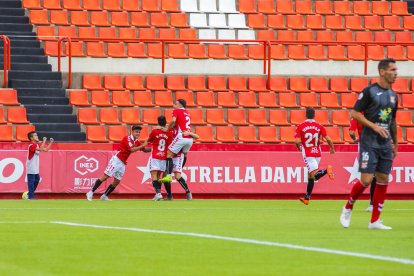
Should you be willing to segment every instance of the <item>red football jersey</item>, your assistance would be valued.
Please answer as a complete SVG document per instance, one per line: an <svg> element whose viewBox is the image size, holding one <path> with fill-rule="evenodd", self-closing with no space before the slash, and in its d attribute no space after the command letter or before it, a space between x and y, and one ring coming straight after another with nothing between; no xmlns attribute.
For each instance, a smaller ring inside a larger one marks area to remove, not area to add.
<svg viewBox="0 0 414 276"><path fill-rule="evenodd" d="M298 126L296 130L295 138L301 138L302 147L307 157L321 157L321 152L320 143L322 138L326 136L326 129L320 124L313 120L306 120Z"/></svg>
<svg viewBox="0 0 414 276"><path fill-rule="evenodd" d="M172 114L173 115L171 116L176 118L176 122L175 127L177 131L176 133L178 134L185 131L191 131L191 122L189 113L183 108L178 108L180 109L175 109ZM182 136L185 138L191 138L191 136Z"/></svg>
<svg viewBox="0 0 414 276"><path fill-rule="evenodd" d="M350 125L349 130L352 131L357 131L359 137L360 137L362 130L363 126L354 119L352 118L350 122Z"/></svg>
<svg viewBox="0 0 414 276"><path fill-rule="evenodd" d="M159 129L153 129L150 134L148 139L148 143L152 143L152 158L160 160L166 160L167 153L169 144L171 143L174 136L174 130L171 130L167 133Z"/></svg>
<svg viewBox="0 0 414 276"><path fill-rule="evenodd" d="M116 156L125 164L127 164L127 160L129 157L131 153L130 149L141 145L141 143L138 139L134 140L134 137L131 135L127 136L125 136L121 141L118 152L117 151Z"/></svg>

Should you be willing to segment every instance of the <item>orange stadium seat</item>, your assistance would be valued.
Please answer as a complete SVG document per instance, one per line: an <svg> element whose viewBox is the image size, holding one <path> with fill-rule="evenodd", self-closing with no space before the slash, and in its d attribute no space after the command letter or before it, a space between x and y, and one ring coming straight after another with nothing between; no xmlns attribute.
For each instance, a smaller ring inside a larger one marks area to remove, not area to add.
<svg viewBox="0 0 414 276"><path fill-rule="evenodd" d="M151 28L139 28L138 37L138 38L143 39L155 39L156 37L156 30ZM155 45L159 45L161 44L157 44ZM149 44L152 45L154 44Z"/></svg>
<svg viewBox="0 0 414 276"><path fill-rule="evenodd" d="M140 123L140 121L139 110L134 108L125 108L121 109L121 122L125 124L129 124L132 125Z"/></svg>
<svg viewBox="0 0 414 276"><path fill-rule="evenodd" d="M235 99L235 93L231 92L218 92L217 95L217 105L223 107L237 107Z"/></svg>
<svg viewBox="0 0 414 276"><path fill-rule="evenodd" d="M179 29L179 39L188 40L196 40L197 38L197 33L195 29Z"/></svg>
<svg viewBox="0 0 414 276"><path fill-rule="evenodd" d="M255 1L253 0L239 0L238 3L238 8L239 12L244 13L257 13L257 10L255 6Z"/></svg>
<svg viewBox="0 0 414 276"><path fill-rule="evenodd" d="M343 93L340 95L341 99L341 106L344 108L353 108L358 97L358 94L353 94Z"/></svg>
<svg viewBox="0 0 414 276"><path fill-rule="evenodd" d="M242 142L251 143L256 143L258 142L256 132L256 127L246 126L242 127L238 127L238 140Z"/></svg>
<svg viewBox="0 0 414 276"><path fill-rule="evenodd" d="M392 83L392 88L395 92L400 93L409 93L409 80L406 78L397 78L393 84Z"/></svg>
<svg viewBox="0 0 414 276"><path fill-rule="evenodd" d="M381 42L392 42L392 40L391 33L389 32L375 32L374 35L374 41Z"/></svg>
<svg viewBox="0 0 414 276"><path fill-rule="evenodd" d="M329 112L330 111L326 110L317 109L315 113L315 120L322 125L326 126L328 125L332 125L329 119Z"/></svg>
<svg viewBox="0 0 414 276"><path fill-rule="evenodd" d="M80 108L82 109L78 109L78 119L79 123L84 124L98 124L97 117L97 109L95 108Z"/></svg>
<svg viewBox="0 0 414 276"><path fill-rule="evenodd" d="M295 140L295 134L296 128L294 127L281 127L280 129L279 127L280 135L280 141L282 142L293 143Z"/></svg>
<svg viewBox="0 0 414 276"><path fill-rule="evenodd" d="M296 1L295 4L295 10L297 14L313 14L312 2L309 0L304 0L300 1Z"/></svg>
<svg viewBox="0 0 414 276"><path fill-rule="evenodd" d="M325 46L321 45L309 45L308 48L308 55L309 59L316 60L327 60L327 55L325 51Z"/></svg>
<svg viewBox="0 0 414 276"><path fill-rule="evenodd" d="M126 58L128 57L125 52L125 44L121 42L122 43L107 43L107 49L108 55L109 57L120 58Z"/></svg>
<svg viewBox="0 0 414 276"><path fill-rule="evenodd" d="M365 29L372 30L383 30L383 27L381 21L381 17L379 16L365 16L364 19L364 25Z"/></svg>
<svg viewBox="0 0 414 276"><path fill-rule="evenodd" d="M352 144L350 143L354 143L354 140L350 137L349 132L349 128L343 128L343 138L344 142Z"/></svg>
<svg viewBox="0 0 414 276"><path fill-rule="evenodd" d="M138 58L142 58L147 57L146 53L145 52L145 45L142 43L128 43L127 46L127 53L128 57Z"/></svg>
<svg viewBox="0 0 414 276"><path fill-rule="evenodd" d="M170 24L172 27L181 28L189 28L187 16L185 13L172 13L168 16L170 16Z"/></svg>
<svg viewBox="0 0 414 276"><path fill-rule="evenodd" d="M284 60L288 59L287 52L286 54L286 49L285 45L271 45L271 47L270 51L271 51L270 55L271 59L280 60Z"/></svg>
<svg viewBox="0 0 414 276"><path fill-rule="evenodd" d="M414 60L414 46L407 46L406 49L406 53L408 60Z"/></svg>
<svg viewBox="0 0 414 276"><path fill-rule="evenodd" d="M101 0L89 0L87 1L82 1L82 8L85 10L97 10L97 11L101 10L100 1Z"/></svg>
<svg viewBox="0 0 414 276"><path fill-rule="evenodd" d="M228 82L229 90L234 91L238 91L236 92L243 91L249 91L246 86L246 81L245 77L241 76L228 76Z"/></svg>
<svg viewBox="0 0 414 276"><path fill-rule="evenodd" d="M189 44L188 47L188 57L191 58L200 59L204 59L208 58L206 54L206 48L204 44Z"/></svg>
<svg viewBox="0 0 414 276"><path fill-rule="evenodd" d="M413 125L412 116L412 112L410 111L400 111L397 113L396 120L398 126L403 126L412 127Z"/></svg>
<svg viewBox="0 0 414 276"><path fill-rule="evenodd" d="M290 124L287 119L288 118L287 111L288 110L282 109L270 109L269 112L269 123L272 125L290 125Z"/></svg>
<svg viewBox="0 0 414 276"><path fill-rule="evenodd" d="M348 81L346 78L342 77L334 77L330 79L330 90L334 92L349 92L348 85Z"/></svg>
<svg viewBox="0 0 414 276"><path fill-rule="evenodd" d="M306 114L305 110L301 109L302 110L291 110L290 113L290 121L292 125L298 125L302 123L302 122L306 120Z"/></svg>
<svg viewBox="0 0 414 276"><path fill-rule="evenodd" d="M186 51L186 45L184 44L177 44L173 43L175 44L169 44L167 45L168 49L168 57L173 58L188 58Z"/></svg>
<svg viewBox="0 0 414 276"><path fill-rule="evenodd" d="M142 122L146 124L155 125L157 124L157 119L161 114L161 110L159 109L142 109Z"/></svg>
<svg viewBox="0 0 414 276"><path fill-rule="evenodd" d="M227 120L229 124L236 125L247 125L246 114L245 109L228 109L227 116Z"/></svg>
<svg viewBox="0 0 414 276"><path fill-rule="evenodd" d="M178 8L178 0L162 0L161 3L161 9L162 11L171 12L178 12L182 11Z"/></svg>
<svg viewBox="0 0 414 276"><path fill-rule="evenodd" d="M351 60L364 60L365 58L365 50L364 46L358 45L350 45L352 46L348 46L348 58Z"/></svg>
<svg viewBox="0 0 414 276"><path fill-rule="evenodd" d="M238 93L238 105L244 107L257 107L256 98L256 94L253 92L242 92Z"/></svg>
<svg viewBox="0 0 414 276"><path fill-rule="evenodd" d="M162 58L162 44L160 43L149 43L151 44L147 44L147 51L148 57L155 58Z"/></svg>
<svg viewBox="0 0 414 276"><path fill-rule="evenodd" d="M71 17L70 21L71 25L84 26L88 26L90 25L88 16L88 12L84 11L73 11L72 10L70 18Z"/></svg>
<svg viewBox="0 0 414 276"><path fill-rule="evenodd" d="M383 17L384 29L391 30L401 30L403 29L401 25L401 21L399 16L385 16Z"/></svg>
<svg viewBox="0 0 414 276"><path fill-rule="evenodd" d="M206 91L206 85L204 76L188 76L187 81L187 87L189 90L198 91Z"/></svg>
<svg viewBox="0 0 414 276"><path fill-rule="evenodd" d="M167 14L165 13L151 13L150 16L150 25L156 27L169 27L168 19L167 18Z"/></svg>
<svg viewBox="0 0 414 276"><path fill-rule="evenodd" d="M90 13L90 21L92 25L99 26L110 26L109 21L108 11L93 11L91 12Z"/></svg>
<svg viewBox="0 0 414 276"><path fill-rule="evenodd" d="M320 95L320 99L321 105L322 107L333 108L338 108L340 107L338 101L338 95L335 93L324 93Z"/></svg>
<svg viewBox="0 0 414 276"><path fill-rule="evenodd" d="M344 29L344 25L342 20L342 16L334 15L328 15L326 16L325 17L325 23L326 29L337 30L342 30Z"/></svg>
<svg viewBox="0 0 414 276"><path fill-rule="evenodd" d="M314 41L314 31L306 30L302 30L304 31L297 31L296 34L297 37L296 38L297 41Z"/></svg>
<svg viewBox="0 0 414 276"><path fill-rule="evenodd" d="M216 142L215 138L214 137L213 128L209 126L205 127L206 126L198 126L196 127L195 128L195 133L199 135L199 139L197 141L205 143L211 143Z"/></svg>
<svg viewBox="0 0 414 276"><path fill-rule="evenodd" d="M112 104L110 102L109 92L105 90L104 91L100 90L96 91L92 91L91 94L91 101L92 105L99 106L112 106Z"/></svg>
<svg viewBox="0 0 414 276"><path fill-rule="evenodd" d="M297 93L280 93L279 96L279 105L282 107L299 107L297 103L296 94Z"/></svg>
<svg viewBox="0 0 414 276"><path fill-rule="evenodd" d="M403 136L402 128L397 128L397 141L400 143L406 143L406 141ZM405 128L408 129L410 128Z"/></svg>
<svg viewBox="0 0 414 276"><path fill-rule="evenodd" d="M332 139L333 143L343 143L343 141L341 137L341 130L342 129L333 127L331 128L326 128L327 135Z"/></svg>
<svg viewBox="0 0 414 276"><path fill-rule="evenodd" d="M372 15L370 6L371 2L372 1L353 1L353 11L355 14L362 15Z"/></svg>
<svg viewBox="0 0 414 276"><path fill-rule="evenodd" d="M284 15L279 15L268 15L267 18L267 27L273 29L286 29L286 23L285 25ZM258 28L260 27L256 27L254 28Z"/></svg>
<svg viewBox="0 0 414 276"><path fill-rule="evenodd" d="M392 58L396 60L407 60L407 57L405 56L404 47L400 45L389 45L391 46L387 46L387 56L388 58Z"/></svg>
<svg viewBox="0 0 414 276"><path fill-rule="evenodd" d="M194 93L191 91L179 91L175 92L175 100L182 99L184 99L186 101L187 107L193 107L195 106L194 99Z"/></svg>
<svg viewBox="0 0 414 276"><path fill-rule="evenodd" d="M191 120L191 124L196 125L201 125L206 124L203 113L203 109L188 109L188 112L190 116Z"/></svg>
<svg viewBox="0 0 414 276"><path fill-rule="evenodd" d="M223 109L207 109L206 112L206 120L207 124L216 125L227 125L227 123L224 119L225 116L224 111Z"/></svg>
<svg viewBox="0 0 414 276"><path fill-rule="evenodd" d="M152 12L159 12L160 10L158 3L158 0L142 0L142 10Z"/></svg>
<svg viewBox="0 0 414 276"><path fill-rule="evenodd" d="M133 105L131 102L131 95L130 91L113 91L112 94L112 101L113 105L118 106L126 107L130 106L134 106Z"/></svg>
<svg viewBox="0 0 414 276"><path fill-rule="evenodd" d="M350 85L351 91L356 92L360 92L365 88L368 86L368 79L366 78L351 78L350 83Z"/></svg>
<svg viewBox="0 0 414 276"><path fill-rule="evenodd" d="M284 92L288 92L289 90L287 87L287 79L284 77L279 77L271 76L269 84L270 87L269 87L271 91Z"/></svg>
<svg viewBox="0 0 414 276"><path fill-rule="evenodd" d="M167 89L172 90L186 90L184 76L167 76L166 81L167 85Z"/></svg>
<svg viewBox="0 0 414 276"><path fill-rule="evenodd" d="M17 95L17 91L13 89L3 89L5 90L0 90L0 105L7 105L11 106L16 105L20 105L20 103L18 101Z"/></svg>
<svg viewBox="0 0 414 276"><path fill-rule="evenodd" d="M102 6L103 10L116 11L120 11L121 9L120 5L120 1L115 0L103 0L103 2Z"/></svg>
<svg viewBox="0 0 414 276"><path fill-rule="evenodd" d="M0 124L6 124L7 122L5 119L5 110L4 108L0 108Z"/></svg>
<svg viewBox="0 0 414 276"><path fill-rule="evenodd" d="M119 142L127 135L127 131L125 126L108 126L108 137L109 141L118 142Z"/></svg>
<svg viewBox="0 0 414 276"><path fill-rule="evenodd" d="M246 54L245 46L243 45L228 45L228 57L232 59L248 59L248 58Z"/></svg>
<svg viewBox="0 0 414 276"><path fill-rule="evenodd" d="M332 122L334 125L345 126L349 126L350 122L350 114L348 110L333 110L332 113Z"/></svg>
<svg viewBox="0 0 414 276"><path fill-rule="evenodd" d="M305 77L291 77L289 80L290 91L291 90L295 92L307 92L311 91L308 89L307 81L307 78Z"/></svg>
<svg viewBox="0 0 414 276"><path fill-rule="evenodd" d="M122 10L129 11L140 11L141 9L140 10L139 0L123 0L122 3Z"/></svg>
<svg viewBox="0 0 414 276"><path fill-rule="evenodd" d="M152 93L149 91L134 91L133 97L134 99L134 105L139 106L154 106L154 104L152 98Z"/></svg>
<svg viewBox="0 0 414 276"><path fill-rule="evenodd" d="M36 25L48 25L50 24L47 10L30 10L30 23Z"/></svg>
<svg viewBox="0 0 414 276"><path fill-rule="evenodd" d="M269 123L266 117L266 110L264 109L249 109L248 112L248 120L249 124L256 125L269 125Z"/></svg>
<svg viewBox="0 0 414 276"><path fill-rule="evenodd" d="M346 42L353 41L353 32L351 31L343 31L339 32L339 30L336 34L336 41L341 42Z"/></svg>
<svg viewBox="0 0 414 276"><path fill-rule="evenodd" d="M395 42L412 42L412 36L411 32L396 32L394 33L395 37Z"/></svg>
<svg viewBox="0 0 414 276"><path fill-rule="evenodd" d="M347 60L347 58L345 55L345 47L341 45L334 45L332 46L328 46L328 58L332 60Z"/></svg>
<svg viewBox="0 0 414 276"><path fill-rule="evenodd" d="M172 92L168 91L155 91L154 94L154 102L156 106L168 107L172 107L173 103L172 94Z"/></svg>
<svg viewBox="0 0 414 276"><path fill-rule="evenodd" d="M17 125L16 128L16 140L19 141L23 141L27 142L29 141L27 135L30 132L35 131L35 126L33 125Z"/></svg>
<svg viewBox="0 0 414 276"><path fill-rule="evenodd" d="M389 13L389 1L373 1L372 4L372 13L376 15L388 15Z"/></svg>
<svg viewBox="0 0 414 276"><path fill-rule="evenodd" d="M105 39L112 38L116 38L116 29L114 28L99 28L98 31L98 37L101 38ZM111 44L115 44L115 43L108 43L108 45ZM108 50L108 56L109 54L109 48Z"/></svg>
<svg viewBox="0 0 414 276"><path fill-rule="evenodd" d="M51 12L50 10L50 22L51 24L60 25L70 25L69 21L68 20L68 15L67 11L56 10L52 10Z"/></svg>
<svg viewBox="0 0 414 276"><path fill-rule="evenodd" d="M287 41L294 40L295 40L295 32L292 30L279 30L281 31L277 31L277 39L282 41L287 40Z"/></svg>
<svg viewBox="0 0 414 276"><path fill-rule="evenodd" d="M175 28L160 28L158 31L158 38L163 39L176 39L177 37L176 31Z"/></svg>
<svg viewBox="0 0 414 276"><path fill-rule="evenodd" d="M333 42L335 41L334 37L334 33L330 31L318 31L316 34L316 40L319 41L324 41Z"/></svg>
<svg viewBox="0 0 414 276"><path fill-rule="evenodd" d="M135 28L119 28L118 31L118 37L121 38L130 38L134 39L138 36L136 36L136 32Z"/></svg>
<svg viewBox="0 0 414 276"><path fill-rule="evenodd" d="M406 128L406 138L407 142L412 143L414 143L414 128Z"/></svg>
<svg viewBox="0 0 414 276"><path fill-rule="evenodd" d="M226 47L222 44L209 44L208 47L208 56L209 58L218 59L227 59L225 48Z"/></svg>
<svg viewBox="0 0 414 276"><path fill-rule="evenodd" d="M303 45L288 45L288 56L290 59L299 60L306 60L307 58L305 54L305 46Z"/></svg>
<svg viewBox="0 0 414 276"><path fill-rule="evenodd" d="M51 26L37 26L37 30L36 30L39 40L50 40L54 39L55 33L55 28ZM61 28L63 27L58 27L58 29ZM74 26L73 29L75 30ZM77 34L73 35L76 36L76 35ZM68 36L70 35L65 35ZM66 28L68 28L67 26Z"/></svg>
<svg viewBox="0 0 414 276"><path fill-rule="evenodd" d="M267 86L267 81L265 77L249 77L248 80L248 89L251 91L259 92L263 92L268 91Z"/></svg>
<svg viewBox="0 0 414 276"><path fill-rule="evenodd" d="M10 142L15 141L13 134L13 126L9 125L1 125L0 128L0 141L5 142Z"/></svg>
<svg viewBox="0 0 414 276"><path fill-rule="evenodd" d="M266 28L265 25L265 16L262 14L249 14L247 17L247 26L254 29L262 29Z"/></svg>
<svg viewBox="0 0 414 276"><path fill-rule="evenodd" d="M259 93L258 96L258 105L262 107L272 108L273 107L278 107L276 97L276 93Z"/></svg>
<svg viewBox="0 0 414 276"><path fill-rule="evenodd" d="M373 60L380 60L384 59L384 54L385 56L384 50L384 46L380 45L368 45L368 59Z"/></svg>
<svg viewBox="0 0 414 276"><path fill-rule="evenodd" d="M124 90L124 88L122 82L122 76L120 75L105 75L104 78L104 87L105 89L114 90Z"/></svg>
<svg viewBox="0 0 414 276"><path fill-rule="evenodd" d="M363 29L362 24L362 20L360 16L351 15L347 15L346 17L345 15L345 28L351 30L361 30Z"/></svg>
<svg viewBox="0 0 414 276"><path fill-rule="evenodd" d="M391 4L391 13L395 15L408 15L408 6L406 1L392 1Z"/></svg>
<svg viewBox="0 0 414 276"><path fill-rule="evenodd" d="M224 126L219 126L217 127L216 128L216 137L217 141L222 142L229 143L233 142L237 142L235 139L234 127Z"/></svg>
<svg viewBox="0 0 414 276"><path fill-rule="evenodd" d="M196 103L198 106L209 107L216 107L215 98L215 94L212 92L196 92Z"/></svg>
<svg viewBox="0 0 414 276"><path fill-rule="evenodd" d="M143 85L143 77L139 75L126 75L125 78L125 88L128 90L145 90L144 86Z"/></svg>
<svg viewBox="0 0 414 276"><path fill-rule="evenodd" d="M277 136L276 128L274 127L259 127L258 129L258 133L260 142L271 143L278 142L279 140Z"/></svg>
<svg viewBox="0 0 414 276"><path fill-rule="evenodd" d="M71 105L80 106L90 106L89 100L88 97L88 92L85 90L70 90L69 95L69 100Z"/></svg>
<svg viewBox="0 0 414 276"><path fill-rule="evenodd" d="M164 82L164 76L160 75L150 75L146 77L146 88L152 90L166 90Z"/></svg>
<svg viewBox="0 0 414 276"><path fill-rule="evenodd" d="M331 1L315 1L315 13L319 14L328 15L333 14L332 8Z"/></svg>
<svg viewBox="0 0 414 276"><path fill-rule="evenodd" d="M96 28L94 27L82 27L78 28L78 37L81 38L95 38L96 36Z"/></svg>
<svg viewBox="0 0 414 276"><path fill-rule="evenodd" d="M256 32L257 36L257 40L267 40L271 41L275 40L275 34L273 30L259 30ZM256 45L249 45L252 46L258 46ZM261 46L260 44L259 46Z"/></svg>
<svg viewBox="0 0 414 276"><path fill-rule="evenodd" d="M287 28L292 29L306 29L304 22L304 17L301 15L288 15L286 16Z"/></svg>
<svg viewBox="0 0 414 276"><path fill-rule="evenodd" d="M223 76L209 76L208 79L208 88L211 90L216 91L220 91L227 90L225 77Z"/></svg>
<svg viewBox="0 0 414 276"><path fill-rule="evenodd" d="M259 13L268 14L276 13L275 12L275 8L274 3L273 1L265 0L257 0L257 9Z"/></svg>
<svg viewBox="0 0 414 276"><path fill-rule="evenodd" d="M86 45L86 55L92 57L106 57L106 56L104 48L104 43L100 42L87 42Z"/></svg>
<svg viewBox="0 0 414 276"><path fill-rule="evenodd" d="M106 137L106 131L104 126L87 126L86 131L87 140L93 142L106 142L108 141Z"/></svg>
<svg viewBox="0 0 414 276"><path fill-rule="evenodd" d="M111 19L110 21L111 25L119 27L128 27L130 26L129 22L128 13L126 12L111 12Z"/></svg>
<svg viewBox="0 0 414 276"><path fill-rule="evenodd" d="M30 122L27 120L26 109L25 107L9 107L7 110L7 120L9 123L20 124L27 124Z"/></svg>
<svg viewBox="0 0 414 276"><path fill-rule="evenodd" d="M58 36L67 36L73 38L73 37L77 37L76 31L76 27L70 26L71 27L63 26L62 27L58 27ZM51 36L55 35L52 33L47 35ZM39 31L39 27L41 27L40 25L38 28ZM77 42L73 42L71 43L75 43ZM50 28L54 29L53 27ZM38 34L39 36L39 33Z"/></svg>
<svg viewBox="0 0 414 276"><path fill-rule="evenodd" d="M283 1L277 1L276 10L277 13L280 14L295 14L295 12L293 8L293 4L291 0L287 0Z"/></svg>
<svg viewBox="0 0 414 276"><path fill-rule="evenodd" d="M132 26L139 27L149 27L149 22L148 13L142 12L131 12L130 15L130 23Z"/></svg>
<svg viewBox="0 0 414 276"><path fill-rule="evenodd" d="M334 6L334 13L337 14L343 15L347 15L351 14L350 3L349 1L335 1L333 2Z"/></svg>
<svg viewBox="0 0 414 276"><path fill-rule="evenodd" d="M323 19L321 15L309 15L307 16L306 17L306 27L309 29L316 30L320 30L325 29L325 26L323 24Z"/></svg>
<svg viewBox="0 0 414 276"><path fill-rule="evenodd" d="M310 89L311 91L320 92L330 92L330 90L328 87L328 81L326 77L311 77L309 83L310 81Z"/></svg>
<svg viewBox="0 0 414 276"><path fill-rule="evenodd" d="M316 93L301 93L299 96L300 102L300 106L305 107L315 107L319 106L318 102L317 95Z"/></svg>
<svg viewBox="0 0 414 276"><path fill-rule="evenodd" d="M57 42L53 41L45 41L44 44L44 50L46 55L51 56L57 56L58 54L58 46ZM61 52L62 54L62 51Z"/></svg>
<svg viewBox="0 0 414 276"><path fill-rule="evenodd" d="M40 2L40 0L23 0L22 3L22 7L28 9L42 9Z"/></svg>

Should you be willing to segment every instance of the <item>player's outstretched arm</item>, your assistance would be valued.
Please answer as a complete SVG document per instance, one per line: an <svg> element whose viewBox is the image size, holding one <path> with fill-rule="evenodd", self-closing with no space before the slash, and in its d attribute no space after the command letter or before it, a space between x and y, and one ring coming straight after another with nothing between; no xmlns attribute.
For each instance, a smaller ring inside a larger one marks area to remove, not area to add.
<svg viewBox="0 0 414 276"><path fill-rule="evenodd" d="M37 149L40 151L45 152L49 151L54 141L54 139L52 138L50 138L50 141L48 145L46 147L46 143L47 139L46 137L43 137L42 143L40 147Z"/></svg>
<svg viewBox="0 0 414 276"><path fill-rule="evenodd" d="M351 113L352 118L353 118L361 124L366 127L369 127L381 136L385 138L387 138L389 135L388 131L384 128L380 126L373 123L367 119L365 117L361 112L354 110L352 110Z"/></svg>
<svg viewBox="0 0 414 276"><path fill-rule="evenodd" d="M323 137L325 138L330 148L330 153L333 154L335 153L334 145L332 139L328 136Z"/></svg>
<svg viewBox="0 0 414 276"><path fill-rule="evenodd" d="M397 154L398 150L398 145L397 130L397 126L395 118L393 118L391 122L390 131L390 135L392 139L393 143L393 157L395 158Z"/></svg>
<svg viewBox="0 0 414 276"><path fill-rule="evenodd" d="M353 141L354 143L358 143L359 141L355 134L355 131L351 130L349 130L349 135Z"/></svg>
<svg viewBox="0 0 414 276"><path fill-rule="evenodd" d="M299 152L300 150L301 152L301 139L299 138L295 138L295 145Z"/></svg>

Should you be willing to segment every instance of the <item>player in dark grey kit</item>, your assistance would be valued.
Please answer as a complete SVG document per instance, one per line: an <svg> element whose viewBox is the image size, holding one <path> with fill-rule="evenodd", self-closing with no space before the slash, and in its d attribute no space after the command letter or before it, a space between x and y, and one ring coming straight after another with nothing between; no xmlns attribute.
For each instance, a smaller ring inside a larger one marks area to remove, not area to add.
<svg viewBox="0 0 414 276"><path fill-rule="evenodd" d="M397 76L397 69L395 59L384 59L379 62L378 69L380 77L378 82L365 88L359 96L354 108L351 112L353 118L363 125L363 128L360 139L359 160L360 164L359 169L361 173L361 180L356 180L350 194L350 197L341 214L340 221L343 227L348 228L350 224L352 209L356 200L371 183L375 174L377 182L373 198L373 209L371 221L368 225L368 229L375 229L388 230L393 228L383 225L379 218L384 204L386 192L388 185L389 174L391 170L393 161L397 153L398 148L396 119L396 115L398 104L398 99L396 93L391 89L391 85L395 80Z"/></svg>

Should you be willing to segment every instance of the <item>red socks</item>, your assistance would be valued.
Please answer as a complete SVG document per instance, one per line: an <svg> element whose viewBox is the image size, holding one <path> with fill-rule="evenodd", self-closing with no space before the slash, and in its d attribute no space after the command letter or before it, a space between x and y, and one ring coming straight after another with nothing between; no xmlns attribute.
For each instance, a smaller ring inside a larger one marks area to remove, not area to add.
<svg viewBox="0 0 414 276"><path fill-rule="evenodd" d="M351 182L354 183L354 184L350 194L350 197L345 207L347 209L351 209L352 211L354 203L358 198L364 191L366 187L362 185L362 184L359 179L356 179Z"/></svg>
<svg viewBox="0 0 414 276"><path fill-rule="evenodd" d="M374 192L373 203L373 210L371 219L371 223L375 222L379 219L384 203L387 189L388 185L384 185L384 183L380 183L378 181Z"/></svg>

